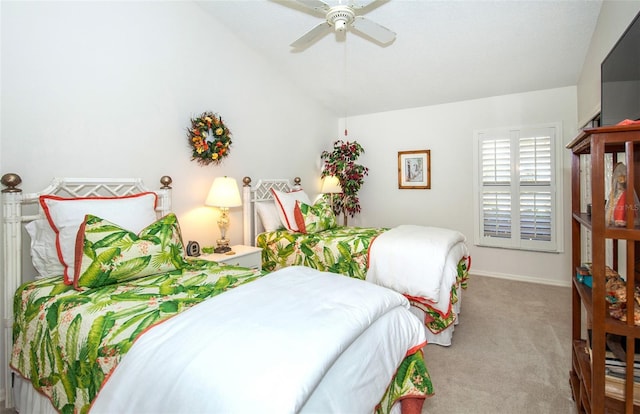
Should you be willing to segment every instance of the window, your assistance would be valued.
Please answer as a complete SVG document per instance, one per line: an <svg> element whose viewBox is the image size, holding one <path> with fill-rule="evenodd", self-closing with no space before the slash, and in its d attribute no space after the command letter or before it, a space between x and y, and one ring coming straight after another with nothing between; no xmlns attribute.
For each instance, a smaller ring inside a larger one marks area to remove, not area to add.
<svg viewBox="0 0 640 414"><path fill-rule="evenodd" d="M499 247L528 250L557 252L562 249L560 216L562 200L557 191L561 175L559 157L557 146L561 136L559 124L534 127L525 127L484 131L476 131L474 135L474 159L477 173L475 183L476 214L475 218L476 236L476 244L483 246Z"/></svg>

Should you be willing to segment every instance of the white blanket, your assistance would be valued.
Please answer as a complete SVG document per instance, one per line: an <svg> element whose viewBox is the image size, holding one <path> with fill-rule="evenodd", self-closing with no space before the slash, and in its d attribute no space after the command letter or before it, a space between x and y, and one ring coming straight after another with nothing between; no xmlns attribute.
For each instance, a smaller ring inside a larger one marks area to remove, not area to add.
<svg viewBox="0 0 640 414"><path fill-rule="evenodd" d="M457 273L455 267L457 263L466 253L465 236L457 231L443 228L412 225L401 225L379 235L370 246L369 255L369 268L367 272L366 280L376 284L390 288L401 293L432 302L435 308L443 313L448 312L451 288L456 281ZM455 262L453 272L446 267L447 261Z"/></svg>
<svg viewBox="0 0 640 414"><path fill-rule="evenodd" d="M389 365L386 374L375 390L364 389L364 394L348 392L345 400L351 399L356 412L372 411L408 349L425 343L424 328L418 319L408 312L409 302L400 294L368 283L303 267L288 267L208 300L165 322L141 336L118 366L100 393L92 408L91 413L174 413L178 412L201 413L292 413L323 406L311 396L325 385L321 382L333 381L327 389L349 391L344 379L354 372L365 372L372 364ZM403 338L400 345L379 339L389 335L389 318L402 320L393 331ZM376 349L391 346L395 361L387 362ZM339 357L358 344L346 363ZM371 325L383 327L383 331L373 334L369 333ZM334 372L340 365L349 370L344 373ZM373 361L362 354L373 354ZM361 343L363 338L368 338L366 344Z"/></svg>

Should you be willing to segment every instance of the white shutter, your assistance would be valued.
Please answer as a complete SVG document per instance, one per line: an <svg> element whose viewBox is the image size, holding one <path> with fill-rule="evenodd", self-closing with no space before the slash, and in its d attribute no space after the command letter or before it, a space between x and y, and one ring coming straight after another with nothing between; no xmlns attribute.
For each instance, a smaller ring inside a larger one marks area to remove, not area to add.
<svg viewBox="0 0 640 414"><path fill-rule="evenodd" d="M482 224L484 237L495 237L505 239L510 239L512 235L511 200L511 142L509 138L500 138L498 139L486 139L481 141L481 164L483 189L482 194Z"/></svg>
<svg viewBox="0 0 640 414"><path fill-rule="evenodd" d="M521 249L551 251L557 250L557 235L558 227L556 223L558 217L556 191L556 135L560 126L544 126L546 127L505 129L492 131L476 132L474 146L478 178L476 182L478 215L476 220L477 242L481 245Z"/></svg>
<svg viewBox="0 0 640 414"><path fill-rule="evenodd" d="M551 239L553 212L552 208L553 204L552 194L550 190L552 173L552 141L551 134L540 131L539 135L523 137L519 138L519 166L520 194L520 240L546 241L550 243Z"/></svg>
<svg viewBox="0 0 640 414"><path fill-rule="evenodd" d="M511 238L511 193L508 191L483 191L483 198L482 202L483 208L483 231L485 237Z"/></svg>
<svg viewBox="0 0 640 414"><path fill-rule="evenodd" d="M482 150L482 179L483 185L510 185L511 179L511 159L510 140L506 138L501 139L483 140L481 144Z"/></svg>
<svg viewBox="0 0 640 414"><path fill-rule="evenodd" d="M551 193L547 190L539 191L520 191L520 236L521 240L551 241L552 221L552 200Z"/></svg>
<svg viewBox="0 0 640 414"><path fill-rule="evenodd" d="M521 185L534 184L541 184L550 185L552 169L551 158L551 136L542 136L540 137L523 137L519 139L519 172Z"/></svg>

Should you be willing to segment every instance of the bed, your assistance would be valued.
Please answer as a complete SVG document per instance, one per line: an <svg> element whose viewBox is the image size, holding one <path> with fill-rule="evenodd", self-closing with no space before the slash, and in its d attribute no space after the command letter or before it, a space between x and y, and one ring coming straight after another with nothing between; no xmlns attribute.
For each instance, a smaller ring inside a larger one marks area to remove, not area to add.
<svg viewBox="0 0 640 414"><path fill-rule="evenodd" d="M270 413L303 412L386 412L420 413L424 399L434 393L421 351L426 341L424 325L409 311L408 299L389 289L302 266L292 266L272 273L185 257L178 219L171 211L171 178L162 177L160 190L151 191L138 179L55 179L44 191L25 194L19 189L20 179L15 173L2 176L3 214L4 349L5 384L12 384L4 404L21 412L120 412L253 412ZM30 252L37 273L35 280L22 280L23 250Z"/></svg>
<svg viewBox="0 0 640 414"><path fill-rule="evenodd" d="M435 227L404 225L393 228L350 227L338 226L330 206L321 198L312 202L302 188L300 179L261 179L253 187L251 177L244 177L243 193L244 243L262 248L262 268L270 272L296 264L364 280L393 289L409 298L412 312L422 320L426 326L428 343L450 346L461 307L462 289L466 288L471 261L464 236L457 231Z"/></svg>

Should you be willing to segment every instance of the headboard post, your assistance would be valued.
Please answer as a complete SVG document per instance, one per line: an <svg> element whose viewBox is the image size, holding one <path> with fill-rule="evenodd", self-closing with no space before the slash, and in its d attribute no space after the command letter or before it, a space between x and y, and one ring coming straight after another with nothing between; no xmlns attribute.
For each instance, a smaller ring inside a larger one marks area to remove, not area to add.
<svg viewBox="0 0 640 414"><path fill-rule="evenodd" d="M252 238L252 229L253 221L251 217L252 213L251 186L251 178L246 175L243 179L243 244L247 246L253 246L255 242Z"/></svg>
<svg viewBox="0 0 640 414"><path fill-rule="evenodd" d="M171 192L172 188L171 186L172 182L172 178L169 176L161 176L160 182L162 185L160 189L156 191L161 200L160 201L160 215L164 216L172 211L171 198Z"/></svg>
<svg viewBox="0 0 640 414"><path fill-rule="evenodd" d="M243 239L245 245L255 246L257 237L260 232L265 231L259 220L255 204L263 202L273 202L274 198L272 190L287 192L301 189L301 177L295 177L292 185L290 179L261 179L256 183L254 187L250 186L252 181L250 177L244 177L243 182Z"/></svg>
<svg viewBox="0 0 640 414"><path fill-rule="evenodd" d="M4 354L2 360L2 364L5 392L5 408L13 408L11 387L12 377L9 365L12 349L13 303L12 297L21 282L21 242L22 190L16 187L22 182L18 174L4 174L1 179L2 184L7 187L2 190L3 218L2 230L3 244L3 263L2 267L4 296L2 317Z"/></svg>

